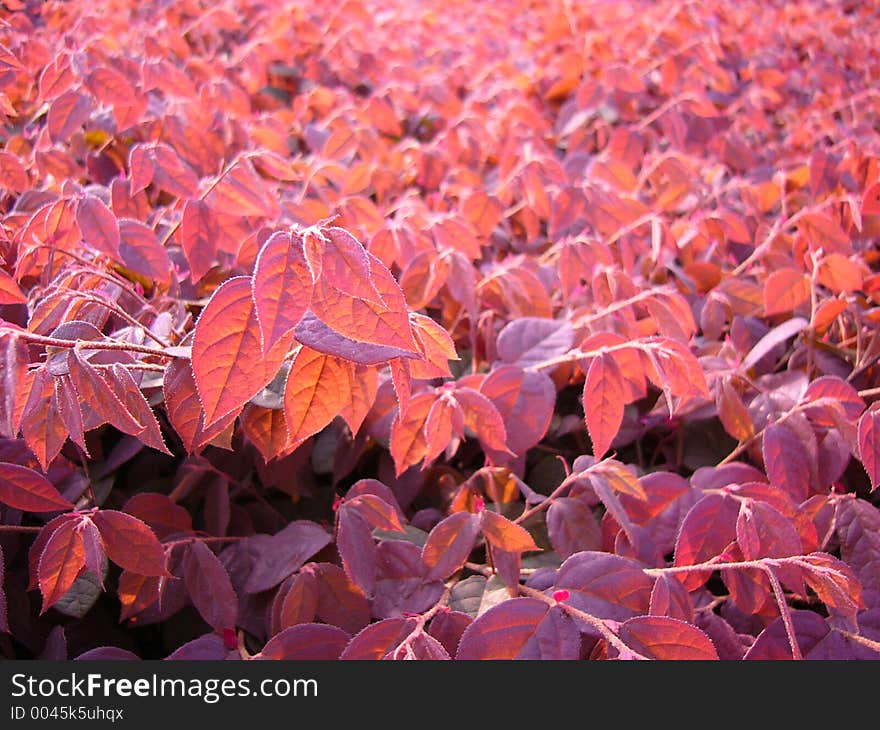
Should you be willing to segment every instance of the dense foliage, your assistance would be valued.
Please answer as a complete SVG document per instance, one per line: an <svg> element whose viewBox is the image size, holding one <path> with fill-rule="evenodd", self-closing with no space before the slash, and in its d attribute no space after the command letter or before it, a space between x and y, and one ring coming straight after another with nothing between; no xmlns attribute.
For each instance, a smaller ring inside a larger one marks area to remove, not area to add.
<svg viewBox="0 0 880 730"><path fill-rule="evenodd" d="M880 255L880 61L876 47L880 18L871 3L822 1L498 2L103 1L6 0L0 29L0 655L10 658L717 658L880 658L880 519L874 491L880 483Z"/></svg>

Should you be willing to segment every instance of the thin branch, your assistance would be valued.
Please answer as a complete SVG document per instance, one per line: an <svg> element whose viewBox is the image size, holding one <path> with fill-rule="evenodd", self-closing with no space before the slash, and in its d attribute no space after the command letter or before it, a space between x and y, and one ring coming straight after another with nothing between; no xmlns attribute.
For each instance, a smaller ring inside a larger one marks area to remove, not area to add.
<svg viewBox="0 0 880 730"><path fill-rule="evenodd" d="M164 358L173 358L173 356L160 349L147 346L114 341L110 342L62 339L41 335L16 328L0 326L0 332L8 332L30 342L50 347L65 348L80 348L94 350L104 350L134 352Z"/></svg>

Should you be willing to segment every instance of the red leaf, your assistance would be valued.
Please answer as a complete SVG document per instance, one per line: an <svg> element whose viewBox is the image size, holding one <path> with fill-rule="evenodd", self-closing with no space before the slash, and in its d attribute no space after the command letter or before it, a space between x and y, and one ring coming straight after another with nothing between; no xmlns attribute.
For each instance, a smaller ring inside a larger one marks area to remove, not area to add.
<svg viewBox="0 0 880 730"><path fill-rule="evenodd" d="M695 617L694 608L689 594L683 585L674 575L662 574L656 580L651 596L649 611L650 615L663 616L680 619L689 623L693 623Z"/></svg>
<svg viewBox="0 0 880 730"><path fill-rule="evenodd" d="M29 357L27 343L13 332L0 334L0 437L12 439L18 434L22 413L28 397L28 369Z"/></svg>
<svg viewBox="0 0 880 730"><path fill-rule="evenodd" d="M421 347L424 359L409 361L410 373L414 379L428 379L436 377L451 377L448 360L459 360L453 340L445 328L430 318L412 311L409 316L416 338Z"/></svg>
<svg viewBox="0 0 880 730"><path fill-rule="evenodd" d="M62 497L56 488L47 479L31 469L15 464L0 462L0 501L14 508L27 512L50 512L73 509L74 505Z"/></svg>
<svg viewBox="0 0 880 730"><path fill-rule="evenodd" d="M108 371L107 380L118 400L123 406L122 411L131 415L138 424L137 431L126 431L135 436L146 445L166 454L171 455L163 440L158 422L151 408L130 371L120 363L112 363ZM115 425L120 418L120 413L114 414L110 422Z"/></svg>
<svg viewBox="0 0 880 730"><path fill-rule="evenodd" d="M837 532L840 542L841 558L854 572L861 584L866 603L873 607L880 606L880 510L866 500L854 498L841 499L837 506L835 520Z"/></svg>
<svg viewBox="0 0 880 730"><path fill-rule="evenodd" d="M619 627L618 634L620 639L636 652L650 659L665 660L717 660L718 656L711 639L701 630L679 619L660 616L639 616L627 620Z"/></svg>
<svg viewBox="0 0 880 730"><path fill-rule="evenodd" d="M78 202L76 213L76 220L85 242L101 253L117 261L121 261L120 245L121 241L120 228L118 219L102 200L88 194Z"/></svg>
<svg viewBox="0 0 880 730"><path fill-rule="evenodd" d="M312 276L304 255L302 236L276 231L264 244L257 258L253 278L253 292L256 314L260 328L263 354L268 353L284 336L293 331L309 307L313 286Z"/></svg>
<svg viewBox="0 0 880 730"><path fill-rule="evenodd" d="M386 268L367 252L365 248L346 230L336 227L323 228L311 227L304 231L301 241L314 281L323 280L343 294L355 299L362 299L383 308L387 304L372 279L372 268L374 260L381 269Z"/></svg>
<svg viewBox="0 0 880 730"><path fill-rule="evenodd" d="M250 277L233 277L222 284L214 293L196 323L192 353L192 368L200 399L205 412L205 424L208 428L230 413L237 412L275 376L286 353L286 348L279 346L266 356L261 356L260 333L252 298Z"/></svg>
<svg viewBox="0 0 880 730"><path fill-rule="evenodd" d="M771 484L787 492L798 502L805 500L809 496L811 489L810 469L801 439L787 424L777 422L766 426L763 437L763 454L767 475Z"/></svg>
<svg viewBox="0 0 880 730"><path fill-rule="evenodd" d="M858 429L859 456L870 479L872 492L880 486L880 409L872 408L863 414L859 420Z"/></svg>
<svg viewBox="0 0 880 730"><path fill-rule="evenodd" d="M507 435L505 426L500 414L491 400L478 391L467 387L458 387L452 392L455 398L461 406L464 416L465 425L475 432L481 444L488 449L502 452L511 453L506 444Z"/></svg>
<svg viewBox="0 0 880 730"><path fill-rule="evenodd" d="M424 460L426 464L431 462L453 443L454 419L458 421L457 433L463 433L464 423L463 415L460 407L456 401L446 393L434 401L426 418L423 430L427 448Z"/></svg>
<svg viewBox="0 0 880 730"><path fill-rule="evenodd" d="M13 278L0 268L0 305L6 305L23 304L27 302L27 298Z"/></svg>
<svg viewBox="0 0 880 730"><path fill-rule="evenodd" d="M135 144L131 149L129 155L130 191L131 196L135 196L139 192L145 189L152 182L154 175L154 167L152 157L148 150L147 146L143 144Z"/></svg>
<svg viewBox="0 0 880 730"><path fill-rule="evenodd" d="M602 547L601 530L599 523L590 506L583 499L567 498L557 498L551 505L547 513L547 527L552 547L563 560L578 552L588 550L598 550Z"/></svg>
<svg viewBox="0 0 880 730"><path fill-rule="evenodd" d="M106 380L84 356L80 350L74 350L67 359L71 379L82 402L86 403L100 420L94 426L109 422L123 432L136 435L144 430L145 425L139 422L127 409Z"/></svg>
<svg viewBox="0 0 880 730"><path fill-rule="evenodd" d="M289 436L284 411L277 409L264 408L249 403L245 406L240 419L242 430L250 441L256 446L263 458L267 462L284 452L289 440Z"/></svg>
<svg viewBox="0 0 880 730"><path fill-rule="evenodd" d="M781 618L769 624L760 634L742 658L748 660L792 660L792 650L786 629ZM823 641L830 634L830 628L825 620L818 614L812 611L800 610L791 610L791 617L796 641L803 656L807 656L811 650Z"/></svg>
<svg viewBox="0 0 880 730"><path fill-rule="evenodd" d="M163 143L157 143L148 148L152 166L152 182L161 189L174 196L181 198L189 198L196 195L198 188L198 178L192 169L171 146ZM132 194L139 188L132 179Z"/></svg>
<svg viewBox="0 0 880 730"><path fill-rule="evenodd" d="M342 569L335 565L324 563L310 564L317 578L319 594L317 612L318 618L327 623L338 626L350 634L358 632L370 622L371 613L370 606L361 590L351 582ZM304 569L310 568L308 564Z"/></svg>
<svg viewBox="0 0 880 730"><path fill-rule="evenodd" d="M583 402L586 425L593 444L593 454L598 459L602 458L608 450L622 423L624 412L624 393L621 373L617 364L613 357L604 353L592 359L586 378L583 391Z"/></svg>
<svg viewBox="0 0 880 730"><path fill-rule="evenodd" d="M150 528L140 520L125 513L113 510L100 510L91 517L100 531L109 558L129 572L152 576L167 576L164 549Z"/></svg>
<svg viewBox="0 0 880 730"><path fill-rule="evenodd" d="M467 512L456 512L442 520L432 528L422 549L422 561L427 568L426 579L445 579L460 568L467 559L471 552L480 529L480 521L475 514Z"/></svg>
<svg viewBox="0 0 880 730"><path fill-rule="evenodd" d="M152 492L140 492L131 497L122 508L123 512L148 524L160 539L174 533L185 533L192 530L192 517L186 509L172 501L169 497L163 494Z"/></svg>
<svg viewBox="0 0 880 730"><path fill-rule="evenodd" d="M356 297L341 289L336 280L325 274L315 280L310 308L312 313L334 332L351 341L390 348L397 351L398 356L420 357L421 353L415 341L404 296L393 276L383 264L369 252L365 252L370 264L370 282L381 299L381 304L366 298ZM304 327L298 327L294 335L301 342L308 344L300 334Z"/></svg>
<svg viewBox="0 0 880 730"><path fill-rule="evenodd" d="M0 152L0 186L14 193L23 193L29 186L29 180L26 168L19 157L5 150Z"/></svg>
<svg viewBox="0 0 880 730"><path fill-rule="evenodd" d="M73 133L87 121L92 110L93 105L89 97L74 91L69 91L60 96L51 103L47 116L47 127L50 138L53 143L66 142Z"/></svg>
<svg viewBox="0 0 880 730"><path fill-rule="evenodd" d="M335 330L308 310L294 330L295 339L303 345L322 353L337 356L355 363L366 365L376 365L399 357L414 358L413 352L392 345L361 341L354 337L346 337ZM370 321L372 315L367 315L366 322Z"/></svg>
<svg viewBox="0 0 880 730"><path fill-rule="evenodd" d="M303 346L294 357L287 379L284 396L284 410L289 436L289 448L294 448L308 438L321 430L339 414L350 399L351 365L341 359L320 353Z"/></svg>
<svg viewBox="0 0 880 730"><path fill-rule="evenodd" d="M126 269L141 279L141 283L148 286L155 282L168 287L173 279L174 268L165 249L158 240L153 230L141 222L122 218L119 222L120 240L119 253Z"/></svg>
<svg viewBox="0 0 880 730"><path fill-rule="evenodd" d="M196 540L188 547L185 563L184 580L193 604L204 620L218 632L228 629L234 629L238 619L238 599L232 585L228 572L218 558L204 542Z"/></svg>
<svg viewBox="0 0 880 730"><path fill-rule="evenodd" d="M5 570L5 562L2 547L0 547L0 633L10 633L7 615L7 604L4 586Z"/></svg>
<svg viewBox="0 0 880 730"><path fill-rule="evenodd" d="M167 365L163 381L163 395L168 419L182 440L187 452L192 453L200 449L225 430L237 416L237 412L233 411L209 428L204 428L204 415L198 395L190 359L176 358Z"/></svg>
<svg viewBox="0 0 880 730"><path fill-rule="evenodd" d="M268 660L287 660L310 661L339 659L341 654L352 637L340 628L323 624L309 623L290 627L270 639L256 658Z"/></svg>
<svg viewBox="0 0 880 730"><path fill-rule="evenodd" d="M85 551L77 519L69 519L60 523L51 533L40 555L38 572L40 589L43 597L42 614L61 599L71 587L85 565Z"/></svg>
<svg viewBox="0 0 880 730"><path fill-rule="evenodd" d="M802 271L790 268L782 268L774 271L768 275L764 287L764 312L765 316L787 312L797 309L800 305L809 299L810 293L810 280Z"/></svg>
<svg viewBox="0 0 880 730"><path fill-rule="evenodd" d="M317 584L314 576L308 573L298 573L292 581L289 588L285 594L279 610L279 626L281 630L295 625L313 622L317 610L318 600L318 593Z"/></svg>
<svg viewBox="0 0 880 730"><path fill-rule="evenodd" d="M53 403L54 395L53 377L41 369L34 374L30 390L21 418L21 432L28 446L37 458L42 468L46 470L59 453L69 433Z"/></svg>
<svg viewBox="0 0 880 730"><path fill-rule="evenodd" d="M708 494L698 501L686 514L680 528L675 548L674 565L679 566L693 565L705 562L722 554L729 544L736 539L736 525L739 513L739 506L736 500L726 495ZM703 584L708 578L711 571L697 571L677 576L689 590L693 590Z"/></svg>
<svg viewBox="0 0 880 730"><path fill-rule="evenodd" d="M413 618L392 618L379 621L368 626L354 636L339 658L343 660L379 660L398 646L415 628L418 622Z"/></svg>
<svg viewBox="0 0 880 730"><path fill-rule="evenodd" d="M458 611L446 610L435 615L430 624L428 632L442 644L450 656L455 656L463 633L474 620L470 615Z"/></svg>
<svg viewBox="0 0 880 730"><path fill-rule="evenodd" d="M854 630L858 627L857 616L859 610L865 607L861 593L861 587L852 570L848 565L827 553L818 552L796 558L793 564L800 568L806 582L824 604L831 610L831 614L838 616L838 623L841 615Z"/></svg>
<svg viewBox="0 0 880 730"><path fill-rule="evenodd" d="M842 379L835 376L822 376L812 381L807 387L801 400L804 404L825 398L835 400L843 409L848 419L857 420L865 408L865 404L854 387ZM833 427L838 424L831 414L823 413L825 407L821 404L812 409L807 409L807 413L814 422L824 426Z"/></svg>
<svg viewBox="0 0 880 730"><path fill-rule="evenodd" d="M190 267L190 278L192 282L196 283L205 276L215 263L217 254L217 242L220 238L221 234L219 222L211 209L203 200L187 200L183 209L181 225L181 243Z"/></svg>
<svg viewBox="0 0 880 730"><path fill-rule="evenodd" d="M556 390L552 380L544 373L523 370L516 366L504 366L494 368L480 384L479 391L492 401L502 418L506 431L506 446L515 454L522 454L535 445L545 436L552 420L556 397ZM492 457L497 460L502 457L493 453Z"/></svg>
<svg viewBox="0 0 880 730"><path fill-rule="evenodd" d="M525 529L492 510L484 509L480 514L479 520L480 528L490 544L502 550L509 552L518 552L533 551L539 549L531 536Z"/></svg>
<svg viewBox="0 0 880 730"><path fill-rule="evenodd" d="M246 159L239 159L207 196L206 201L215 210L233 213L239 216L249 216L275 218L280 212L274 196L269 193L264 181L255 171L250 161Z"/></svg>
<svg viewBox="0 0 880 730"><path fill-rule="evenodd" d="M170 661L219 661L227 659L230 653L226 641L216 633L209 633L187 642L165 658Z"/></svg>
<svg viewBox="0 0 880 730"><path fill-rule="evenodd" d="M819 283L836 293L850 292L862 289L864 274L863 269L855 262L841 253L830 253L821 260L818 271Z"/></svg>
<svg viewBox="0 0 880 730"><path fill-rule="evenodd" d="M768 557L785 557L800 554L802 550L801 540L794 526L786 517L768 503L745 498L741 503L736 525L737 541L746 560L753 560Z"/></svg>
<svg viewBox="0 0 880 730"><path fill-rule="evenodd" d="M566 603L597 617L622 621L639 614L647 613L654 584L653 579L645 573L641 564L629 559L601 552L586 551L576 553L563 562L556 576L553 588L569 590L570 597Z"/></svg>

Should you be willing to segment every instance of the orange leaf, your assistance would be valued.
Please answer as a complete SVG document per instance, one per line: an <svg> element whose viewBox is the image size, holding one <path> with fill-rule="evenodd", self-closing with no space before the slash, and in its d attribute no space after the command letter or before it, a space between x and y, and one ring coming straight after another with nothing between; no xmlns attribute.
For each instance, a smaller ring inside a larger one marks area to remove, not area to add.
<svg viewBox="0 0 880 730"><path fill-rule="evenodd" d="M810 279L800 271L792 268L783 268L772 272L766 279L764 289L764 315L770 315L792 311L809 298L810 294Z"/></svg>
<svg viewBox="0 0 880 730"><path fill-rule="evenodd" d="M77 519L67 519L60 523L48 539L40 555L38 572L40 589L43 596L42 614L63 597L72 585L85 565L85 549Z"/></svg>
<svg viewBox="0 0 880 730"><path fill-rule="evenodd" d="M398 414L391 426L390 450L395 466L397 476L423 459L427 451L427 443L424 433L424 425L436 397L433 392L422 392L412 398L404 415Z"/></svg>
<svg viewBox="0 0 880 730"><path fill-rule="evenodd" d="M288 431L283 410L266 408L247 403L241 415L241 426L246 436L258 449L266 462L274 458L283 452L288 442Z"/></svg>
<svg viewBox="0 0 880 730"><path fill-rule="evenodd" d="M350 386L351 380L350 372L351 364L336 357L325 355L303 346L296 354L288 375L284 398L284 411L289 435L288 448L294 448L330 423L339 414L351 398Z"/></svg>
<svg viewBox="0 0 880 730"><path fill-rule="evenodd" d="M209 427L228 414L238 410L263 388L276 374L286 353L286 348L280 346L265 356L261 355L260 333L253 302L250 277L233 277L225 282L216 290L197 321L193 340L192 367L199 396L205 412L205 426Z"/></svg>
<svg viewBox="0 0 880 730"><path fill-rule="evenodd" d="M352 434L356 435L375 401L378 389L378 373L377 368L356 364L351 371L351 399L344 405L340 414L349 426Z"/></svg>
<svg viewBox="0 0 880 730"><path fill-rule="evenodd" d="M276 232L266 241L257 258L253 278L253 293L257 317L260 326L262 349L264 354L273 348L281 338L294 330L309 306L313 288L312 276L303 249L303 240L301 236L283 232Z"/></svg>
<svg viewBox="0 0 880 730"><path fill-rule="evenodd" d="M739 394L727 378L720 382L716 396L716 406L721 423L728 434L740 441L745 441L755 434L754 425L746 407Z"/></svg>
<svg viewBox="0 0 880 730"><path fill-rule="evenodd" d="M531 536L525 529L492 510L484 509L480 514L480 527L488 542L496 548L509 552L518 552L533 551L539 549Z"/></svg>
<svg viewBox="0 0 880 730"><path fill-rule="evenodd" d="M864 273L858 265L847 257L839 253L831 253L823 259L819 266L818 279L821 284L836 293L848 292L861 289L863 282Z"/></svg>
<svg viewBox="0 0 880 730"><path fill-rule="evenodd" d="M448 361L460 359L456 351L454 342L445 328L429 317L413 312L409 316L416 338L424 353L424 360L414 360L409 363L411 376L416 379L428 379L436 377L451 377Z"/></svg>
<svg viewBox="0 0 880 730"><path fill-rule="evenodd" d="M471 429L485 447L510 454L507 444L507 434L504 422L498 410L492 401L480 392L471 388L459 387L452 393L463 409L465 426Z"/></svg>
<svg viewBox="0 0 880 730"><path fill-rule="evenodd" d="M0 305L4 305L23 304L27 302L27 298L13 278L0 268Z"/></svg>

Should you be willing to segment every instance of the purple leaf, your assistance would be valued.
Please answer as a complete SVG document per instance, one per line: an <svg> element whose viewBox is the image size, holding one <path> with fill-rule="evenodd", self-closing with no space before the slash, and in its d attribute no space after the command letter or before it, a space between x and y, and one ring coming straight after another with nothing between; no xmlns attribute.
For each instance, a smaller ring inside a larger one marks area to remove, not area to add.
<svg viewBox="0 0 880 730"><path fill-rule="evenodd" d="M318 352L343 358L355 362L367 365L383 363L395 357L412 358L418 357L413 353L395 346L355 341L340 334L314 315L311 311L307 311L294 330L294 338L302 344Z"/></svg>
<svg viewBox="0 0 880 730"><path fill-rule="evenodd" d="M215 633L209 633L183 644L165 659L175 661L182 660L223 660L227 658L229 651L221 637Z"/></svg>
<svg viewBox="0 0 880 730"><path fill-rule="evenodd" d="M497 339L497 354L504 362L526 368L546 360L563 355L571 349L574 339L574 329L568 320L556 320L533 317L520 317L512 321L503 328Z"/></svg>
<svg viewBox="0 0 880 730"><path fill-rule="evenodd" d="M378 558L376 546L372 536L372 527L356 509L347 508L344 503L338 514L336 545L345 571L353 583L360 587L368 597L372 595L375 583Z"/></svg>
<svg viewBox="0 0 880 730"><path fill-rule="evenodd" d="M551 606L532 598L514 598L503 602L489 609L464 630L456 656L459 660L494 659L578 659L580 655L580 635L576 625L559 607Z"/></svg>
<svg viewBox="0 0 880 730"><path fill-rule="evenodd" d="M420 613L430 608L442 596L443 584L440 580L426 578L426 570L421 558L421 551L418 546L408 541L396 540L385 540L378 545L377 552L378 564L372 606L372 614L378 618L388 618L408 613Z"/></svg>
<svg viewBox="0 0 880 730"><path fill-rule="evenodd" d="M140 657L130 651L114 646L103 646L91 649L75 657L75 661L86 660L100 660L102 661L115 660L123 661L128 660L140 660Z"/></svg>
<svg viewBox="0 0 880 730"><path fill-rule="evenodd" d="M554 500L547 512L547 524L550 540L553 547L563 560L578 552L589 550L599 550L601 546L601 528L589 504L585 500L565 497Z"/></svg>
<svg viewBox="0 0 880 730"><path fill-rule="evenodd" d="M349 634L337 627L324 624L308 623L294 626L286 629L270 639L257 657L261 659L311 661L320 660L337 660L351 639Z"/></svg>
<svg viewBox="0 0 880 730"><path fill-rule="evenodd" d="M219 632L236 628L238 616L238 600L231 583L228 572L218 558L204 542L194 541L189 547L185 561L185 583L193 604L206 622Z"/></svg>
<svg viewBox="0 0 880 730"><path fill-rule="evenodd" d="M261 541L258 558L254 562L254 568L245 585L245 592L256 593L275 587L287 577L300 568L306 561L332 542L332 537L326 530L316 523L304 520L298 520L291 523L269 539Z"/></svg>
<svg viewBox="0 0 880 730"><path fill-rule="evenodd" d="M611 554L593 551L585 551L573 555L564 562L558 571L555 588L569 590L570 596L567 603L596 617L621 621L648 611L654 583L653 579L645 573L642 566L637 562Z"/></svg>

